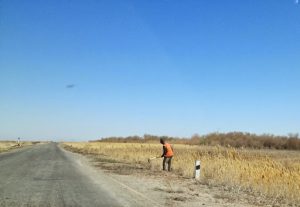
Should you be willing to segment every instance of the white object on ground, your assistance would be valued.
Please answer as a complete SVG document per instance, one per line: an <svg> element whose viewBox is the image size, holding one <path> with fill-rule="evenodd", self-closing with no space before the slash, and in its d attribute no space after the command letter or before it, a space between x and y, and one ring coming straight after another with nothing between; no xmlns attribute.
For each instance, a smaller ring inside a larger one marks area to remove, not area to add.
<svg viewBox="0 0 300 207"><path fill-rule="evenodd" d="M195 163L195 170L194 175L195 179L198 179L199 181L200 177L200 172L201 164L200 160L196 160Z"/></svg>

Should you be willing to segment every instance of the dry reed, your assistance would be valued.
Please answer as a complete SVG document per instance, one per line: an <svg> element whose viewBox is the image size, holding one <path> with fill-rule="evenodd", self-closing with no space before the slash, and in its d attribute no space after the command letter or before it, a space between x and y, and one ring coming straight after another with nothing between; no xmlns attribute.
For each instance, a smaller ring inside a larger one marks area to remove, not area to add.
<svg viewBox="0 0 300 207"><path fill-rule="evenodd" d="M233 189L255 192L267 197L275 202L286 202L290 204L295 204L300 203L300 152L295 151L257 150L228 148L220 147L192 146L176 144L174 146L175 154L173 164L173 170L183 176L192 177L193 175L194 164L195 160L201 160L201 180L216 184L221 184L225 186L229 186ZM146 164L148 157L157 156L161 155L162 148L160 144L137 143L108 143L98 142L90 143L64 143L65 147L77 152L87 154L106 155L117 160L133 163ZM154 161L155 169L159 169L161 164L158 160Z"/></svg>

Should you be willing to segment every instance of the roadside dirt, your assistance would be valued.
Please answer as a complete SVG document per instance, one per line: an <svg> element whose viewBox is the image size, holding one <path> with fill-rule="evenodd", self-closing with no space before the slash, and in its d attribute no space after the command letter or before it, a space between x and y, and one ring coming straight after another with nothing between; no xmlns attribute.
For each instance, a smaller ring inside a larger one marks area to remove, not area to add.
<svg viewBox="0 0 300 207"><path fill-rule="evenodd" d="M107 179L113 182L115 186L110 185L113 191L117 191L121 189L126 193L130 192L133 196L130 198L127 196L123 195L124 206L132 206L128 200L130 199L137 199L135 202L138 207L141 203L145 206L165 206L184 207L213 206L211 207L224 206L230 207L237 206L241 207L258 206L283 206L273 203L260 195L249 192L245 192L238 189L227 188L226 186L218 186L207 181L200 181L190 178L186 178L172 172L167 172L152 168L150 163L149 165L137 164L133 164L117 161L104 155L79 155L81 160L84 159L98 174L105 175Z"/></svg>

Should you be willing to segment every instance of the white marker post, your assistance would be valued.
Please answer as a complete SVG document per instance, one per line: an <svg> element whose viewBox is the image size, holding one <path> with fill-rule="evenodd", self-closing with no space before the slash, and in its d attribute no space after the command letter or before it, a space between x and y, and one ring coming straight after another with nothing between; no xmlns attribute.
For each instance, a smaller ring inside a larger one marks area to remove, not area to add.
<svg viewBox="0 0 300 207"><path fill-rule="evenodd" d="M196 160L195 163L195 171L194 175L195 179L199 180L200 178L200 167L201 169L200 164L201 164L200 160Z"/></svg>

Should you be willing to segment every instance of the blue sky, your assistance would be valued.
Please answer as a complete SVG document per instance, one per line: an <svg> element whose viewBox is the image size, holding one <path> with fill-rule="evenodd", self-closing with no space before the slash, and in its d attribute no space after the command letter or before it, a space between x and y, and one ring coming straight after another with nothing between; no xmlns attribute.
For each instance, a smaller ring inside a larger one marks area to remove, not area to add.
<svg viewBox="0 0 300 207"><path fill-rule="evenodd" d="M238 131L257 133L287 134L300 132L300 4L292 0L269 0L221 1L197 0L193 1L167 0L139 1L127 0L97 0L33 1L0 0L0 139L13 139L20 137L25 139L88 140L101 137L151 134L189 137L195 133L204 134L217 131L221 132ZM70 84L75 84L74 88L66 88Z"/></svg>

